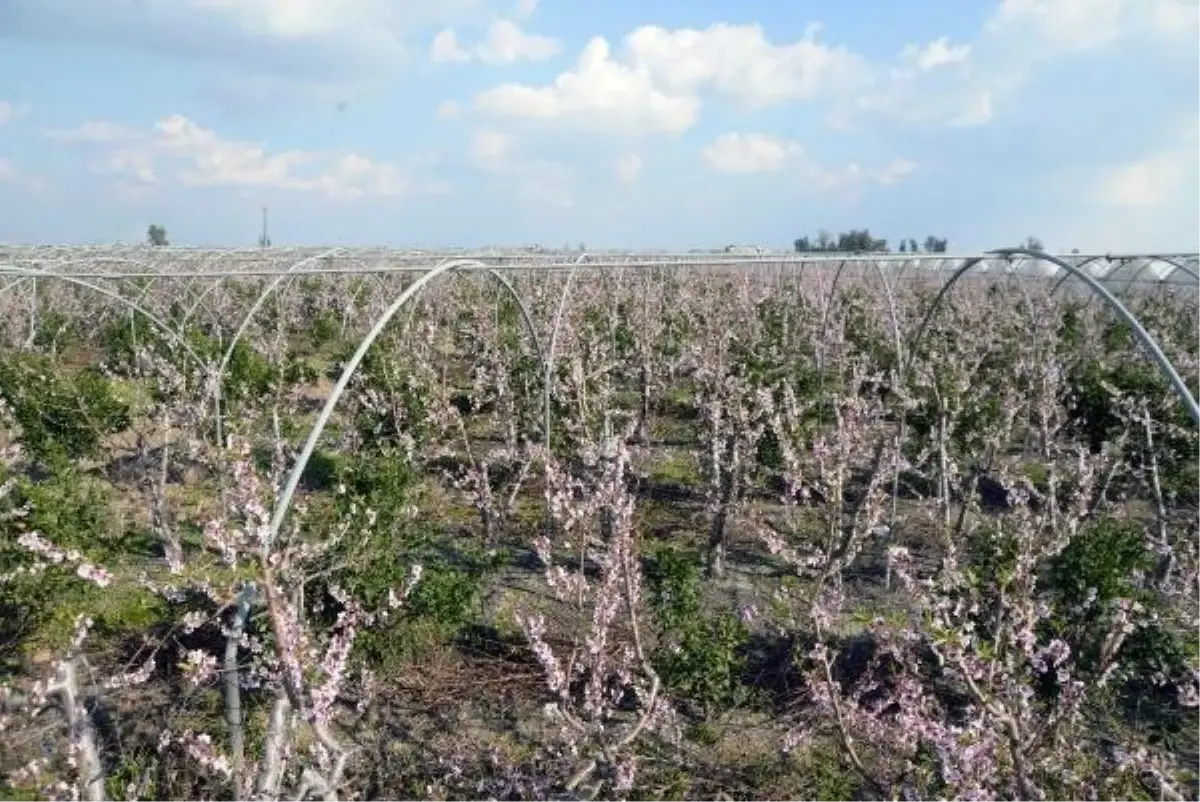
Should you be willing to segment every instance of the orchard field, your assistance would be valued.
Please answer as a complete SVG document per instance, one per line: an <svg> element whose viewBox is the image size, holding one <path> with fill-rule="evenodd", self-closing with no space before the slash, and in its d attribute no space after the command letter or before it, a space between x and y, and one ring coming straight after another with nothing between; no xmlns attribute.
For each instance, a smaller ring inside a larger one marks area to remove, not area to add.
<svg viewBox="0 0 1200 802"><path fill-rule="evenodd" d="M1200 375L1196 286L1132 280L1109 285L1159 349L1078 280L988 259L941 294L962 258L899 269L882 258L668 260L490 256L479 260L341 252L307 255L149 249L7 253L0 261L0 798L117 799L790 799L1196 799L1200 692L1197 385Z"/></svg>

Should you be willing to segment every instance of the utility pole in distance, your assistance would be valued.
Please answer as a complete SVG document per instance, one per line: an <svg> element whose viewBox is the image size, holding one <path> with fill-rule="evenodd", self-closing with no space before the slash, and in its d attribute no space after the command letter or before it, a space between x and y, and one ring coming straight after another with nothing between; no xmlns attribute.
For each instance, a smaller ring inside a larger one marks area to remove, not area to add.
<svg viewBox="0 0 1200 802"><path fill-rule="evenodd" d="M268 232L268 208L264 206L261 207L262 215L262 229L259 241L260 247L265 248L270 247L271 243Z"/></svg>

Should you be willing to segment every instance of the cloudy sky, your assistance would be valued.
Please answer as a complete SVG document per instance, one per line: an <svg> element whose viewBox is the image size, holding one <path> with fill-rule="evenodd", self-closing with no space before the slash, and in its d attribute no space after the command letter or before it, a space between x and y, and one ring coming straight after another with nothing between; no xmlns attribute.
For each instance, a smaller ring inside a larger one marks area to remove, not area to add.
<svg viewBox="0 0 1200 802"><path fill-rule="evenodd" d="M1200 0L657 0L653 2L538 0L3 0L0 4L0 242L106 242L139 240L150 222L163 224L177 244L246 245L256 242L261 206L270 206L272 235L278 244L388 244L432 247L535 243L622 247L705 247L747 242L785 248L797 236L864 226L888 239L941 235L958 251L1008 245L1035 234L1053 251L1196 250L1200 245Z"/></svg>

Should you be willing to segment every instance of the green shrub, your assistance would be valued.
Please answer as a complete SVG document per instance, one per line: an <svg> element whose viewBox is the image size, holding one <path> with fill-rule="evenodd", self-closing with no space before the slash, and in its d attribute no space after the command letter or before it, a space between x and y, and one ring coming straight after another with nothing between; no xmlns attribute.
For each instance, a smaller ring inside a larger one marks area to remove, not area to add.
<svg viewBox="0 0 1200 802"><path fill-rule="evenodd" d="M412 522L408 514L416 475L404 455L370 451L345 461L331 461L321 481L333 482L327 471L336 471L336 479L346 490L336 498L331 513L336 519L361 521L328 555L328 563L333 569L323 583L336 584L372 610L387 609L389 593L400 594L409 583L413 564L420 564L424 572L399 613L361 633L356 642L356 650L375 666L411 658L429 648L449 642L475 620L486 577L498 567L500 557L461 548L456 542L452 549L440 532ZM315 518L313 526L327 532L326 524Z"/></svg>
<svg viewBox="0 0 1200 802"><path fill-rule="evenodd" d="M1127 636L1116 655L1118 667L1115 686L1117 699L1140 709L1154 724L1155 737L1165 737L1177 732L1186 719L1169 684L1160 688L1151 677L1177 678L1185 675L1196 662L1196 633L1171 626L1170 603L1142 579L1157 569L1157 556L1150 550L1140 525L1126 520L1102 518L1084 529L1051 564L1047 581L1055 612L1043 638L1060 637L1067 641L1085 678L1098 677L1100 653L1107 632L1111 630L1119 601L1127 600L1142 605L1152 616Z"/></svg>
<svg viewBox="0 0 1200 802"><path fill-rule="evenodd" d="M112 382L97 370L88 368L70 375L44 356L20 353L0 362L0 398L7 402L21 428L23 445L34 460L46 464L95 455L105 435L122 431L130 425L130 409L116 394Z"/></svg>
<svg viewBox="0 0 1200 802"><path fill-rule="evenodd" d="M55 563L40 573L29 573L23 570L41 560L17 542L23 532L35 532L62 552L77 552L82 559L114 572L144 551L144 547L128 538L111 536L110 499L105 487L67 467L39 482L21 477L3 505L8 509L28 508L28 514L0 527L0 565L15 573L8 581L0 582L0 643L6 646L0 651L14 656L38 648L60 649L69 641L78 615L86 614L95 621L95 632L115 634L145 631L166 616L165 602L133 583L115 581L103 589L75 575L76 562Z"/></svg>
<svg viewBox="0 0 1200 802"><path fill-rule="evenodd" d="M704 609L701 598L701 579L703 562L699 554L664 547L656 553L647 570L649 600L658 634L659 644L652 657L655 667L667 688L696 705L706 718L720 710L730 708L745 702L749 690L742 680L745 661L743 650L749 639L749 631L733 614L726 612L714 615Z"/></svg>

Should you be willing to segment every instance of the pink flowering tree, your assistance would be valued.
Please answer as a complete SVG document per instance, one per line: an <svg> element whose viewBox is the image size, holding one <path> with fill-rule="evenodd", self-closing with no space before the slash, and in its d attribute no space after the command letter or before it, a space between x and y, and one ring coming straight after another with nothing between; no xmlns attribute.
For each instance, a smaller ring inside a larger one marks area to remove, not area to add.
<svg viewBox="0 0 1200 802"><path fill-rule="evenodd" d="M625 442L637 424L632 422L622 437L606 426L606 436L582 454L582 474L574 474L552 457L546 459L546 491L554 537L540 536L535 546L545 570L545 580L565 617L573 623L564 630L552 631L545 611L524 611L518 620L543 671L553 700L547 705L547 715L560 724L561 746L574 767L564 785L567 791L590 799L603 792L622 796L630 791L636 776L635 746L640 737L656 732L673 738L673 711L649 658L642 594L642 577L633 522L634 502L629 490L629 455ZM575 549L578 557L564 564L555 552Z"/></svg>

